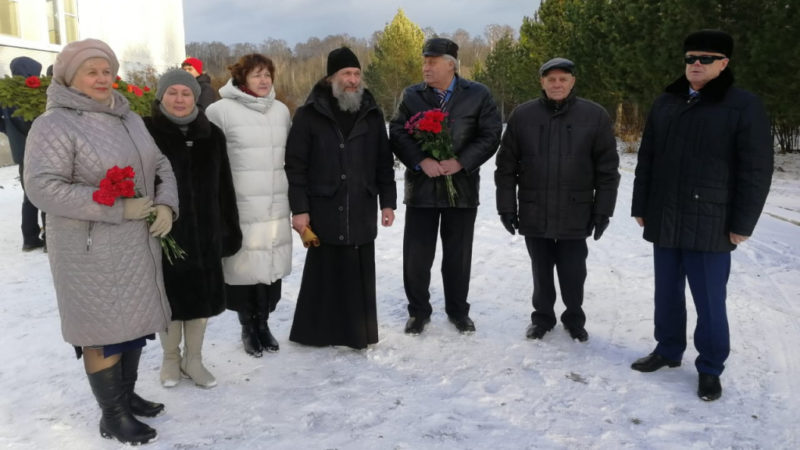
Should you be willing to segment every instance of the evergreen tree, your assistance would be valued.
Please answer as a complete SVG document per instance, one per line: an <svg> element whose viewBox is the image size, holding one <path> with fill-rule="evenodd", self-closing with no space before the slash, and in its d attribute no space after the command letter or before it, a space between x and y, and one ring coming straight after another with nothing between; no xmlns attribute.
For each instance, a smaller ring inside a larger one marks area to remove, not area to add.
<svg viewBox="0 0 800 450"><path fill-rule="evenodd" d="M424 34L421 28L407 18L402 9L399 9L392 21L386 26L375 44L373 57L365 72L365 79L372 92L387 118L393 114L398 105L404 88L419 81L421 77L422 60L421 51L424 41Z"/></svg>

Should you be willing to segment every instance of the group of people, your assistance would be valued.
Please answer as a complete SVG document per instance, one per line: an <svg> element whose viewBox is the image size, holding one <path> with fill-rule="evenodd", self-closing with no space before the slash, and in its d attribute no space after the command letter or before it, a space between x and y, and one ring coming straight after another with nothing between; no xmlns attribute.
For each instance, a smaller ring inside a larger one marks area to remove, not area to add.
<svg viewBox="0 0 800 450"><path fill-rule="evenodd" d="M163 412L165 405L140 398L134 391L141 348L158 333L163 351L161 385L176 386L183 374L203 388L213 387L217 381L202 363L202 347L207 320L228 308L237 311L244 350L255 358L280 348L266 321L281 297L281 282L291 271L292 227L308 248L289 340L311 346L343 345L359 349L378 342L374 243L379 223L386 228L395 221L396 197L393 154L405 165L405 226L403 242L403 278L409 314L404 333L421 335L432 315L429 289L438 233L441 237L445 314L461 334L475 332L468 300L474 228L479 200L479 168L496 154L496 207L505 230L523 235L533 265L533 311L526 337L540 340L556 325L554 267L566 309L559 318L573 340L588 341L582 304L589 236L600 239L613 215L620 176L611 119L603 107L575 95L577 64L560 56L544 63L538 73L543 95L515 108L503 133L501 119L489 89L458 74L458 46L449 39L431 38L423 45L423 82L407 87L389 125L362 79L359 58L346 46L329 52L326 71L292 119L287 107L275 98L275 65L266 55L248 54L229 67L231 78L219 91L220 100L203 106L202 63L194 58L160 76L151 116L143 120L129 110L127 101L111 87L120 65L114 53L103 41L88 39L67 44L56 59L46 112L34 121L28 136L23 175L27 197L47 215L48 247L64 339L82 356L90 385L102 412L100 435L135 445L155 440L157 432L134 416L152 417ZM752 233L768 192L773 165L769 120L756 96L734 87L728 63L734 46L730 36L720 31L704 30L691 34L684 43L685 73L656 100L643 136L635 178L632 213L655 249L655 351L631 365L642 373L679 365L686 346L685 282L688 278L698 313L696 336L699 397L712 401L721 395L720 375L730 347L724 301L731 251ZM455 157L440 160L427 152L406 126L421 112L444 111ZM105 206L93 201L93 194L112 166L131 166L138 195ZM170 233L187 254L183 260L162 260L159 239ZM458 196L447 194L450 181Z"/></svg>

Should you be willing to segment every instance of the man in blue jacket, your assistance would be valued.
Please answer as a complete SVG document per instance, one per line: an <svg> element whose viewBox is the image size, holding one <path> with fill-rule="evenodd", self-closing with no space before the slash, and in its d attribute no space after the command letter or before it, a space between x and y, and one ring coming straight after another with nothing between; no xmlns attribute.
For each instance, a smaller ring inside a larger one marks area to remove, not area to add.
<svg viewBox="0 0 800 450"><path fill-rule="evenodd" d="M686 347L686 326L685 285L688 280L697 313L694 341L699 354L695 362L699 377L697 395L705 401L717 400L723 392L719 378L731 348L726 309L726 286L730 272L731 251L751 236L760 215L770 187L773 165L773 144L768 117L759 99L751 93L733 86L733 74L728 66L733 49L733 37L719 30L702 30L689 35L684 42L685 74L669 86L653 105L642 138L635 175L631 214L644 229L644 238L653 243L655 278L655 311L654 315L656 347L652 353L634 362L631 369L643 372L679 366Z"/></svg>
<svg viewBox="0 0 800 450"><path fill-rule="evenodd" d="M25 141L32 122L25 121L19 117L11 117L15 109L0 105L0 131L7 135L12 154L13 162L19 165L20 182L22 183L23 164L25 148ZM38 222L38 209L32 204L24 193L24 183L23 185L22 225L23 242L22 251L30 251L42 247L46 244L40 237L41 229ZM12 75L25 77L41 75L42 65L31 58L23 56L12 59L10 66ZM44 213L42 213L42 227L44 224Z"/></svg>

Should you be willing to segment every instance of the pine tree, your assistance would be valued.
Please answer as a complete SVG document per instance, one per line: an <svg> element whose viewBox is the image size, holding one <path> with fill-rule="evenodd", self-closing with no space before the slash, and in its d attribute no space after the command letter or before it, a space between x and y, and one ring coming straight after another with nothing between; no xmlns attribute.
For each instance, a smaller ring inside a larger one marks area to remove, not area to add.
<svg viewBox="0 0 800 450"><path fill-rule="evenodd" d="M372 60L365 72L365 79L370 89L387 117L393 114L399 103L404 88L421 80L422 57L421 52L424 41L424 34L421 28L407 18L402 9L399 9L392 21L384 29L376 43Z"/></svg>

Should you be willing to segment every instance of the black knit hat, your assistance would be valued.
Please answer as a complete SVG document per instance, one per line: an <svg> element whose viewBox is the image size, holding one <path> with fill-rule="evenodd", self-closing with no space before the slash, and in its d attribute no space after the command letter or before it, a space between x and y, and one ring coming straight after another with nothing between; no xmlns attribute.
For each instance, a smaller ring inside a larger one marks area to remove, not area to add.
<svg viewBox="0 0 800 450"><path fill-rule="evenodd" d="M685 39L684 46L684 53L690 51L705 51L724 54L727 57L731 57L733 49L733 38L728 34L722 31L718 30L705 29L692 33Z"/></svg>
<svg viewBox="0 0 800 450"><path fill-rule="evenodd" d="M343 47L333 50L328 54L327 65L327 76L331 76L343 68L361 68L360 64L356 55L347 47Z"/></svg>
<svg viewBox="0 0 800 450"><path fill-rule="evenodd" d="M456 59L458 58L457 53L459 46L454 42L445 38L431 38L424 43L423 50L423 56L441 56L445 54L449 55Z"/></svg>

